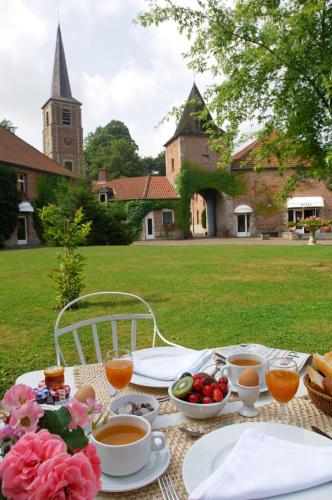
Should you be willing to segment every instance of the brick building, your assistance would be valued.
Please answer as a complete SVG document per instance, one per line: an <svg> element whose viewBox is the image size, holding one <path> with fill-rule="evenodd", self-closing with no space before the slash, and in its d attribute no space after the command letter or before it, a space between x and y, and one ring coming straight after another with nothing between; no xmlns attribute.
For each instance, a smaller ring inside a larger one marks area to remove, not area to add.
<svg viewBox="0 0 332 500"><path fill-rule="evenodd" d="M18 191L21 193L22 201L19 205L19 212L17 228L5 245L11 247L19 245L35 245L40 243L33 225L33 208L31 203L37 196L36 184L39 177L47 175L50 176L64 176L68 178L76 178L75 174L60 165L14 134L0 126L0 164L14 168L17 172L17 179Z"/></svg>
<svg viewBox="0 0 332 500"><path fill-rule="evenodd" d="M51 89L51 96L43 106L43 140L44 154L15 135L2 127L0 127L0 164L12 167L17 171L18 189L22 196L22 202L19 206L19 213L17 228L5 245L10 247L20 245L35 245L40 243L33 225L33 209L31 202L37 197L36 181L41 176L64 176L69 179L77 177L82 171L84 166L83 157L83 134L81 120L81 103L72 97L61 34L60 27L58 25Z"/></svg>

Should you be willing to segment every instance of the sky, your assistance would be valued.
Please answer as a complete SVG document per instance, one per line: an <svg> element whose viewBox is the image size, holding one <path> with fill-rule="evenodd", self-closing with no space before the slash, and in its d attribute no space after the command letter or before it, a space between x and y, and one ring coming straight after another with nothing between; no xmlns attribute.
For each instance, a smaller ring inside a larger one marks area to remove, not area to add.
<svg viewBox="0 0 332 500"><path fill-rule="evenodd" d="M175 106L180 106L187 99L194 80L202 93L212 81L210 75L196 75L188 68L182 54L188 47L187 39L177 33L175 25L168 23L155 27L144 28L133 23L138 13L146 8L145 0L0 0L0 119L9 119L17 128L16 134L42 151L42 116L41 107L49 97L59 10L61 29L73 97L82 102L82 113L84 136L114 119L123 121L128 127L132 137L138 145L140 156L153 156L162 151L164 143L173 135L176 125L174 120L158 126L163 117ZM184 4L192 4L197 0L179 0Z"/></svg>

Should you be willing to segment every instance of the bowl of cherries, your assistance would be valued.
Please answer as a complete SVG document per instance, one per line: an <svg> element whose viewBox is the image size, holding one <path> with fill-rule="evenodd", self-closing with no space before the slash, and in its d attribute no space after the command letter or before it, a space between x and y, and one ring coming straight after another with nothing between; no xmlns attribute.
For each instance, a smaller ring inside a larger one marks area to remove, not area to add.
<svg viewBox="0 0 332 500"><path fill-rule="evenodd" d="M200 372L195 374L185 373L170 386L168 390L170 398L179 411L188 417L196 419L202 419L214 417L225 407L229 398L231 392L228 386L228 379L224 376L217 378L204 372Z"/></svg>

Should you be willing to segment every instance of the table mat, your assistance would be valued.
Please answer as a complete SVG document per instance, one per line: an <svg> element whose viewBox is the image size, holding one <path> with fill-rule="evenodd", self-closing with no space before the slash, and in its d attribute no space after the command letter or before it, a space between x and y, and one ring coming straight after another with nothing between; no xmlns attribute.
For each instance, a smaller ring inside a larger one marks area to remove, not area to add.
<svg viewBox="0 0 332 500"><path fill-rule="evenodd" d="M109 395L108 388L103 366L100 362L95 364L92 364L76 366L74 368L74 381L77 388L86 385L91 385L96 390L96 398L98 402L103 404L104 408L108 409L113 397ZM128 387L120 391L120 396L135 393L146 394L158 397L167 395L167 388L164 389L160 388L149 388L133 384L129 384ZM164 415L174 413L178 411L174 404L170 400L160 403L159 415ZM238 399L237 395L232 393L229 400L234 401Z"/></svg>
<svg viewBox="0 0 332 500"><path fill-rule="evenodd" d="M184 425L193 426L203 430L208 430L217 425L228 425L241 422L266 422L274 420L280 416L280 407L278 403L272 403L260 408L260 414L256 417L248 419L241 416L237 413L230 414L207 420L200 421L200 420L193 421L189 424L183 424L172 427L161 429L166 435L168 446L171 452L171 462L167 472L170 476L174 486L180 499L184 500L188 498L182 479L182 466L184 458L190 448L197 440L190 437L178 430ZM311 425L315 425L332 436L332 419L323 413L314 406L308 398L295 398L285 406L286 420L299 427L311 429ZM115 500L119 499L142 500L157 500L162 499L157 480L155 482L141 489L130 492L120 493L99 493L97 498L104 499L110 498Z"/></svg>

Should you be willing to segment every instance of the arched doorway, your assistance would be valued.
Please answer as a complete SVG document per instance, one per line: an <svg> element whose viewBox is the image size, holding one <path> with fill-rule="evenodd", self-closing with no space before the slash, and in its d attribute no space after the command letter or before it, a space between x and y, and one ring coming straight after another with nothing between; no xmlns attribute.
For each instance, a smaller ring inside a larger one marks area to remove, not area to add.
<svg viewBox="0 0 332 500"><path fill-rule="evenodd" d="M201 190L194 194L191 199L190 211L191 213L191 225L190 227L193 237L198 237L207 236L211 237L216 236L217 232L216 217L216 199L218 195L217 191L210 189Z"/></svg>
<svg viewBox="0 0 332 500"><path fill-rule="evenodd" d="M253 211L251 207L247 205L239 205L234 209L234 213L236 217L236 233L237 237L251 237L251 220Z"/></svg>

